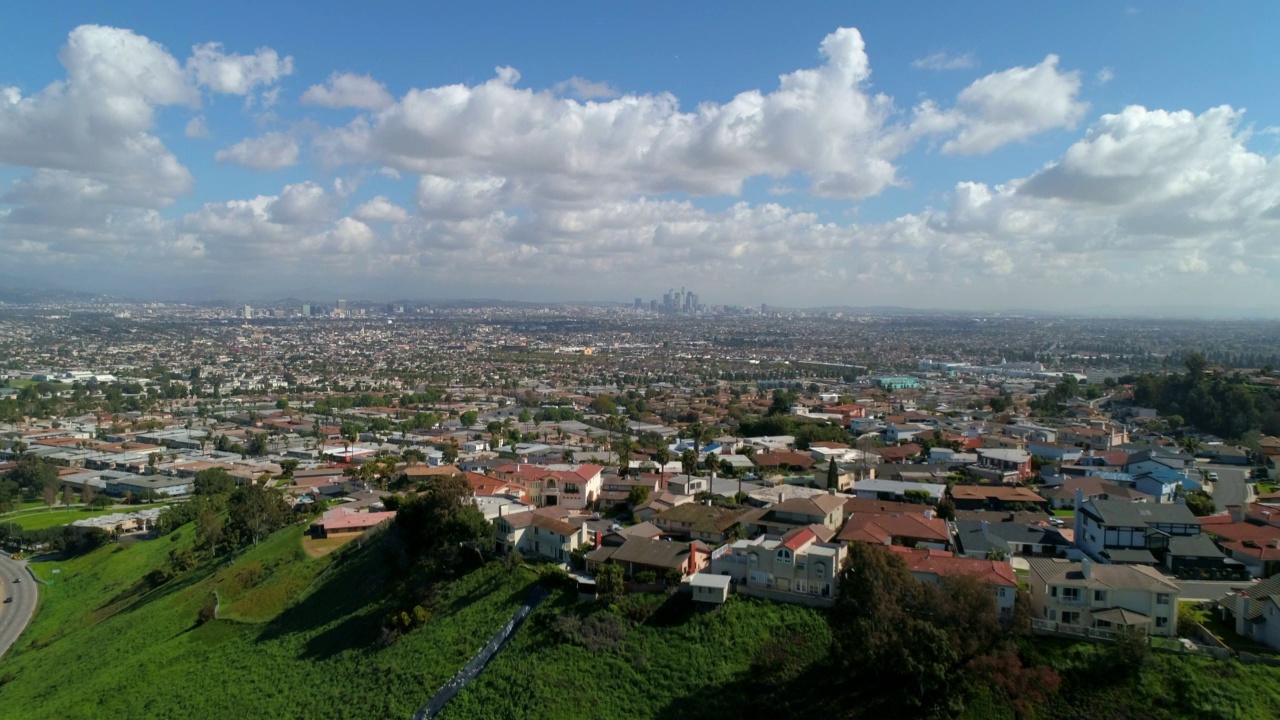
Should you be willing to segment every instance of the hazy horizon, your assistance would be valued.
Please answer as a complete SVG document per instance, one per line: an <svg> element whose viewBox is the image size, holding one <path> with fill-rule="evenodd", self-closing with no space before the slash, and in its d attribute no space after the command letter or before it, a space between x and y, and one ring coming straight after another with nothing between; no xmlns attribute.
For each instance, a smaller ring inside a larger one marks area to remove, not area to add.
<svg viewBox="0 0 1280 720"><path fill-rule="evenodd" d="M719 14L690 8L442 7L368 7L358 17L318 10L303 28L285 10L259 6L135 9L71 3L31 9L20 34L0 50L0 245L12 275L32 284L156 300L261 299L302 293L387 300L417 297L627 303L685 286L709 304L1047 311L1070 315L1278 315L1280 266L1280 100L1264 89L1280 53L1264 34L1280 20L1280 7L1250 3L1225 12L1197 4L936 7L925 13L827 3L796 13L782 6Z"/></svg>

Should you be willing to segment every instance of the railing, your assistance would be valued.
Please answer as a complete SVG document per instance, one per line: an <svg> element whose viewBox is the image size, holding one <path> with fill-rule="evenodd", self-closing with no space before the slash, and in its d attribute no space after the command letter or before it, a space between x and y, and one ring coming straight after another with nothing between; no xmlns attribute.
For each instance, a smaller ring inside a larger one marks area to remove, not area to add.
<svg viewBox="0 0 1280 720"><path fill-rule="evenodd" d="M1115 631L1104 629L1056 622L1032 618L1032 631L1037 634L1055 635L1065 637L1099 640L1114 640L1116 636Z"/></svg>

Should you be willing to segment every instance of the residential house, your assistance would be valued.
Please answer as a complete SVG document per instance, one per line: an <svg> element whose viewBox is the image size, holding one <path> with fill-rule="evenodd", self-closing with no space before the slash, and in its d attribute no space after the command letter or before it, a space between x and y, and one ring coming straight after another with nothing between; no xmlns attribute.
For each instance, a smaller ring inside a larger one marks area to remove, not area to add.
<svg viewBox="0 0 1280 720"><path fill-rule="evenodd" d="M833 532L838 531L844 521L843 510L845 499L828 493L809 497L793 498L768 507L748 511L740 516L740 520L750 535L769 534L781 536L793 529L810 525L819 525Z"/></svg>
<svg viewBox="0 0 1280 720"><path fill-rule="evenodd" d="M1237 506L1230 506L1228 515L1216 515L1200 518L1203 533L1211 537L1228 557L1242 565L1251 577L1269 578L1280 572L1280 510L1264 505L1254 504L1244 508Z"/></svg>
<svg viewBox="0 0 1280 720"><path fill-rule="evenodd" d="M1029 508L1047 510L1048 501L1026 486L976 485L953 485L950 490L950 495L956 509L971 510L994 510L999 511Z"/></svg>
<svg viewBox="0 0 1280 720"><path fill-rule="evenodd" d="M516 551L524 555L540 557L562 563L567 563L573 550L587 542L586 531L581 527L539 511L529 511L502 515L493 521L495 532L495 550L500 553Z"/></svg>
<svg viewBox="0 0 1280 720"><path fill-rule="evenodd" d="M494 469L494 476L500 480L517 482L527 488L534 503L540 507L557 506L580 510L594 506L600 497L603 466L593 464L571 465L532 465L521 463L512 463Z"/></svg>
<svg viewBox="0 0 1280 720"><path fill-rule="evenodd" d="M1176 632L1179 586L1154 569L1140 565L1103 565L1087 559L1077 562L1054 558L1030 558L1028 574L1032 611L1036 618L1065 626L1113 631L1122 627L1135 627L1153 636L1172 637Z"/></svg>
<svg viewBox="0 0 1280 720"><path fill-rule="evenodd" d="M756 468L763 472L772 471L804 471L814 467L815 461L811 455L797 451L778 451L772 452L756 453L750 457Z"/></svg>
<svg viewBox="0 0 1280 720"><path fill-rule="evenodd" d="M654 516L653 523L668 535L700 540L711 546L718 545L728 540L732 528L739 523L741 512L709 504L695 503L682 504L663 511Z"/></svg>
<svg viewBox="0 0 1280 720"><path fill-rule="evenodd" d="M817 598L817 604L830 604L835 594L840 570L847 553L847 544L823 542L811 528L800 527L781 535L768 534L749 540L743 540L724 546L713 553L710 570L712 574L729 576L735 580L739 592L761 596L776 600L802 602Z"/></svg>
<svg viewBox="0 0 1280 720"><path fill-rule="evenodd" d="M1098 475L1089 475L1080 477L1061 477L1062 483L1043 487L1039 494L1047 500L1052 509L1074 509L1077 489L1081 492L1084 500L1105 499L1115 499L1133 502L1147 500L1149 496L1132 489L1110 482Z"/></svg>
<svg viewBox="0 0 1280 720"><path fill-rule="evenodd" d="M943 498L947 485L938 483L928 483L874 479L858 481L852 486L852 491L856 497L874 500L904 500L919 493L923 493L922 498L929 504L936 505Z"/></svg>
<svg viewBox="0 0 1280 720"><path fill-rule="evenodd" d="M1216 601L1222 618L1234 626L1236 634L1280 651L1280 576L1275 576L1247 588L1232 591Z"/></svg>
<svg viewBox="0 0 1280 720"><path fill-rule="evenodd" d="M1123 426L1109 423L1096 423L1091 425L1071 426L1059 428L1057 439L1058 442L1098 451L1110 450L1129 441L1128 433Z"/></svg>
<svg viewBox="0 0 1280 720"><path fill-rule="evenodd" d="M1096 499L1079 503L1076 511L1074 534L1077 547L1094 559L1117 563L1156 564L1168 553L1170 537L1198 535L1202 529L1198 520L1184 504L1133 503L1122 500Z"/></svg>
<svg viewBox="0 0 1280 720"><path fill-rule="evenodd" d="M1003 475L1013 474L1018 482L1024 482L1032 476L1031 454L1024 450L1007 448L979 448L975 451L978 456L978 468L987 469Z"/></svg>
<svg viewBox="0 0 1280 720"><path fill-rule="evenodd" d="M706 545L696 540L688 543L649 539L641 537L627 537L620 546L604 545L586 554L587 571L593 573L603 564L613 564L622 566L626 576L632 578L639 573L652 572L661 580L670 571L680 572L682 578L696 573L708 564L711 552Z"/></svg>
<svg viewBox="0 0 1280 720"><path fill-rule="evenodd" d="M903 559L906 565L916 579L925 582L939 583L944 578L969 575L991 586L998 610L1003 617L1012 614L1019 581L1009 561L983 558L959 557L950 552L930 549L917 549L893 546L888 549Z"/></svg>
<svg viewBox="0 0 1280 720"><path fill-rule="evenodd" d="M1053 557L1065 555L1071 544L1056 527L1045 523L1032 524L1015 522L991 522L980 520L958 520L954 523L957 530L957 542L963 555L972 558L985 558L997 554L1007 557L1018 556L1030 556Z"/></svg>
<svg viewBox="0 0 1280 720"><path fill-rule="evenodd" d="M854 541L885 545L893 545L943 550L948 550L953 546L952 529L947 521L934 515L932 508L918 505L907 505L912 510L899 512L855 512L847 521L837 536L838 540L845 543Z"/></svg>
<svg viewBox="0 0 1280 720"><path fill-rule="evenodd" d="M314 538L324 538L345 535L359 534L392 520L396 515L395 511L379 512L369 512L340 506L325 512L322 517L311 525L310 532Z"/></svg>

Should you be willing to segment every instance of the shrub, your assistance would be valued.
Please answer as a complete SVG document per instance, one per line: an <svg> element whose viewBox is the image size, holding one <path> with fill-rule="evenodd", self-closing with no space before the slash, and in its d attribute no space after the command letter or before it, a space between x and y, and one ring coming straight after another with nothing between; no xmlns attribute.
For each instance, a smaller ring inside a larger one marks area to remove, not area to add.
<svg viewBox="0 0 1280 720"><path fill-rule="evenodd" d="M628 636L628 627L623 619L610 613L599 613L584 619L572 614L566 614L558 616L552 620L551 627L552 631L561 641L581 646L592 652L597 652L615 648Z"/></svg>

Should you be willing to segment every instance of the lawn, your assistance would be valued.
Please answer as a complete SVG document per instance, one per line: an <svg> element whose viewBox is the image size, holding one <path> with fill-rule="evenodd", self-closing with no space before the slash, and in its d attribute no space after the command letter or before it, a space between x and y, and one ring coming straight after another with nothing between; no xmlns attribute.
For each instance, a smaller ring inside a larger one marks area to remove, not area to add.
<svg viewBox="0 0 1280 720"><path fill-rule="evenodd" d="M355 534L345 534L332 537L317 539L305 536L302 540L302 547L309 557L316 558L322 557L344 546L359 536Z"/></svg>
<svg viewBox="0 0 1280 720"><path fill-rule="evenodd" d="M0 520L0 524L13 523L27 530L38 530L72 523L76 520L89 518L116 513L130 512L136 509L162 507L154 505L131 508L96 510L88 510L80 508L68 508L48 509L29 511L7 516Z"/></svg>
<svg viewBox="0 0 1280 720"><path fill-rule="evenodd" d="M1071 508L1065 508L1063 509L1056 509L1052 511L1052 514L1057 517L1073 517L1075 513L1075 510Z"/></svg>
<svg viewBox="0 0 1280 720"><path fill-rule="evenodd" d="M441 588L434 619L386 648L379 643L382 618L400 605L395 594L399 572L378 546L350 547L322 558L308 558L301 546L302 527L287 528L227 563L196 569L152 590L143 580L149 570L165 562L171 550L189 548L194 534L189 526L168 537L120 548L112 545L66 562L32 564L38 576L54 582L41 588L41 608L26 633L0 663L0 720L93 717L193 718L199 717L343 719L408 717L440 687L502 626L529 590L533 578L529 572L507 573L498 565L487 566ZM198 609L212 602L216 590L223 619L197 624Z"/></svg>

